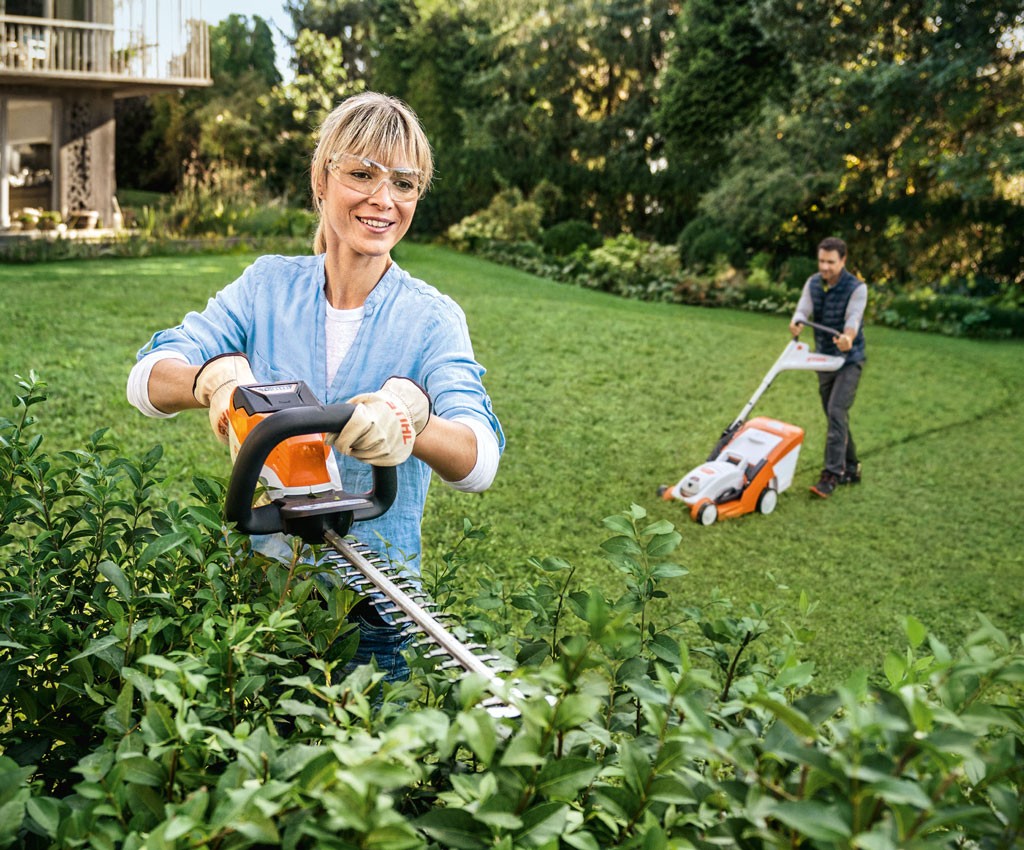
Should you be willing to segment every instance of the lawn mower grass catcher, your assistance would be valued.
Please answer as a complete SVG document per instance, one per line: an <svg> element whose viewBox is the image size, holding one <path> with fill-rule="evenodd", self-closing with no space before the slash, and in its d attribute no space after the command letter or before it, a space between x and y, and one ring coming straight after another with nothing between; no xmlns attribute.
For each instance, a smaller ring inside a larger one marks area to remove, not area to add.
<svg viewBox="0 0 1024 850"><path fill-rule="evenodd" d="M757 402L780 372L792 370L805 371L836 371L846 362L844 357L818 354L794 337L787 345L735 420L725 429L705 462L694 469L672 486L664 485L658 488L658 495L666 501L677 500L689 505L691 517L701 525L712 525L720 518L739 516L757 511L768 515L775 509L779 495L792 484L804 432L800 427L766 417L756 417L748 422L747 417ZM811 322L803 323L838 337L839 331Z"/></svg>
<svg viewBox="0 0 1024 850"><path fill-rule="evenodd" d="M492 696L482 703L493 716L517 716L519 711L507 703L509 689L487 662L497 660L497 656L477 654L482 647L464 644L443 624L435 606L415 581L367 546L346 537L353 522L379 517L389 509L397 494L397 474L393 467L373 467L371 492L350 494L340 487L340 476L329 471L334 464L331 449L324 443L324 433L342 429L356 408L350 404L322 405L304 382L298 381L235 388L229 407L229 442L237 452L224 506L227 520L235 523L240 531L251 534L283 533L299 536L307 544L324 544L321 580L358 591L389 622L431 648L426 657L439 659L441 665L483 675ZM258 487L267 488L268 503L254 505Z"/></svg>

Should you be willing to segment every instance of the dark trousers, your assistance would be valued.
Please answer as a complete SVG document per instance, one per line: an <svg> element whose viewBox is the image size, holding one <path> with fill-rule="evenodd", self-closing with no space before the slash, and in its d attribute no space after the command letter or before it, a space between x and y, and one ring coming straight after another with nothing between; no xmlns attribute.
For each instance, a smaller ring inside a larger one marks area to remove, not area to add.
<svg viewBox="0 0 1024 850"><path fill-rule="evenodd" d="M856 449L849 425L849 412L854 402L863 366L861 362L847 364L835 372L818 372L820 395L823 409L827 417L828 425L824 458L824 469L838 476L848 467L853 468L858 462Z"/></svg>
<svg viewBox="0 0 1024 850"><path fill-rule="evenodd" d="M359 632L359 645L350 666L366 664L375 659L379 670L386 673L386 681L393 682L409 679L410 671L402 652L410 648L414 641L393 625L385 621L376 611L368 601L362 601L355 606L348 616L349 621L357 624Z"/></svg>

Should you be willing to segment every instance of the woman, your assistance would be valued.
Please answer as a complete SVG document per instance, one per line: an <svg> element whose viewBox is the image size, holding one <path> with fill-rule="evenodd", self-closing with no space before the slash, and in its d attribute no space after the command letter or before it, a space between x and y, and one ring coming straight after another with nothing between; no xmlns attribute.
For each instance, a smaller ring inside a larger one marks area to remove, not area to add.
<svg viewBox="0 0 1024 850"><path fill-rule="evenodd" d="M351 420L332 440L346 490L368 491L372 464L397 466L399 496L384 517L353 525L353 536L418 573L421 519L432 470L456 489L480 493L492 483L505 439L481 380L485 370L475 360L463 312L452 300L401 270L389 254L408 230L434 170L429 144L415 114L401 101L376 93L364 93L343 101L322 124L311 164L311 187L318 219L313 256L263 256L211 300L201 313L190 312L178 327L156 333L140 351L128 382L128 400L146 415L164 418L187 408L208 407L213 432L226 443L226 408L237 384L303 380L324 403L350 401L357 406ZM382 624L362 623L361 658L373 647L380 665L397 676L403 671L396 632Z"/></svg>

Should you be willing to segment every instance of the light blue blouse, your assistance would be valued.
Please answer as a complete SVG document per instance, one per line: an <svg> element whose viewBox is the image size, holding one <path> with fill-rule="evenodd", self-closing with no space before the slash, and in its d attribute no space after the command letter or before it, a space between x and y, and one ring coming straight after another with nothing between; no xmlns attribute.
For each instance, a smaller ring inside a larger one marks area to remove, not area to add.
<svg viewBox="0 0 1024 850"><path fill-rule="evenodd" d="M393 264L366 299L363 321L356 338L329 387L326 378L325 287L324 255L292 257L266 256L258 259L236 280L210 299L203 312L190 312L177 327L158 332L138 353L139 358L157 350L177 351L195 366L218 354L237 351L247 354L254 375L261 383L304 380L323 403L343 402L359 393L376 391L391 375L412 378L430 394L434 416L475 418L494 431L501 452L506 441L482 381L485 370L475 359L463 310L451 299ZM389 511L378 519L354 524L352 534L368 545L419 572L420 524L431 475L430 467L414 457L398 466L398 497ZM363 493L370 488L371 470L369 466L339 453L338 460L346 490Z"/></svg>

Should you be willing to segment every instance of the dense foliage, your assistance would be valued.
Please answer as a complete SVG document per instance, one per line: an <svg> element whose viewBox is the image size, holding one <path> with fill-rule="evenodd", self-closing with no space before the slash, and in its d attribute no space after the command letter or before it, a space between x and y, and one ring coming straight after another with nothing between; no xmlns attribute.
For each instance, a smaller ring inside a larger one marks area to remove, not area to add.
<svg viewBox="0 0 1024 850"><path fill-rule="evenodd" d="M555 5L526 0L441 4L426 0L290 2L286 5L295 24L294 77L278 80L266 22L233 15L213 29L214 86L209 90L123 103L119 134L135 155L119 157L120 186L179 187L186 174L230 164L249 173L251 192L306 204L310 134L326 111L348 93L371 87L404 97L421 115L437 152L439 180L419 211L420 232L440 233L509 189L530 197L543 182L551 189L541 226L581 219L611 238L623 232L671 245L690 227L744 269L755 255L768 256L773 277L792 256L807 255L822 236L839 233L850 242L859 271L868 279L903 291L929 286L976 298L1021 287L1024 255L1018 235L1024 227L1024 68L1021 39L1024 5L996 0L807 4L798 0L744 0L733 5L694 0L597 0Z"/></svg>
<svg viewBox="0 0 1024 850"><path fill-rule="evenodd" d="M354 598L341 590L325 594L299 563L272 564L251 553L244 537L221 525L219 483L200 479L188 505L159 499L157 448L140 460L125 458L98 433L83 449L49 455L35 417L45 389L32 379L18 384L12 418L0 418L0 548L7 568L0 575L0 847L187 848L577 848L862 848L1013 847L1024 834L1022 646L984 621L962 650L953 653L908 617L906 651L889 653L880 674L857 673L833 693L814 693L812 666L801 660L808 598L792 613L756 607L740 612L720 597L687 608L683 622L663 626L652 618L653 603L687 573L673 559L681 537L667 521L652 522L638 506L606 519L605 555L623 580L617 595L577 585L573 565L556 558L531 559L515 581L482 577L469 600L457 577L483 532L467 521L449 553L426 570L424 585L476 634L516 661L518 718L497 718L478 706L483 683L471 676L455 681L426 656L415 655L411 681L391 688L371 666L348 670L353 635L343 619Z"/></svg>

